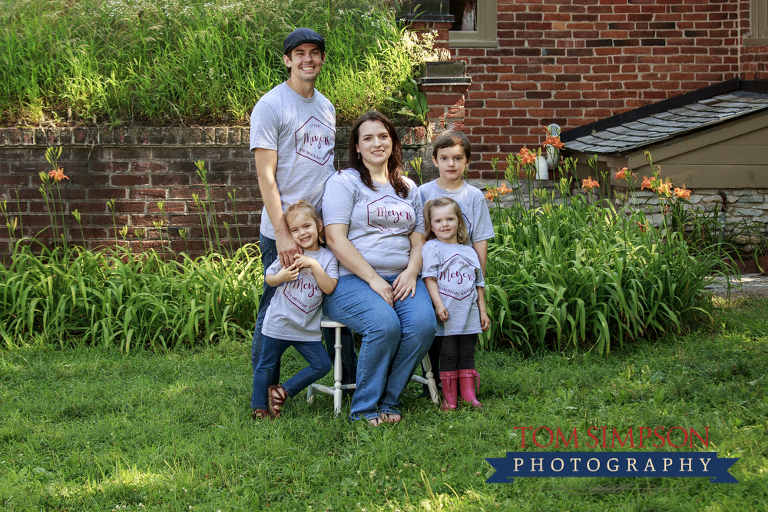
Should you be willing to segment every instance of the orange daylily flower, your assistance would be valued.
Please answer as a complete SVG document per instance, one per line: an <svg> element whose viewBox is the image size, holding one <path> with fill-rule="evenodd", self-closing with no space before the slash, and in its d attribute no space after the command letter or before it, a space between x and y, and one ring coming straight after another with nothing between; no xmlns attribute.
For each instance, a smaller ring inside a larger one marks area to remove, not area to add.
<svg viewBox="0 0 768 512"><path fill-rule="evenodd" d="M645 176L643 179L641 186L641 190L647 188L650 190L654 190L654 186L653 185L652 180L649 176Z"/></svg>
<svg viewBox="0 0 768 512"><path fill-rule="evenodd" d="M600 186L598 181L591 179L591 175L587 177L589 178L582 180L582 188L586 191L590 191L595 187L599 188Z"/></svg>
<svg viewBox="0 0 768 512"><path fill-rule="evenodd" d="M69 180L69 178L68 177L64 175L62 167L58 167L58 169L50 171L48 175L51 178L56 182L60 182L63 178Z"/></svg>
<svg viewBox="0 0 768 512"><path fill-rule="evenodd" d="M691 190L685 188L685 183L682 188L675 188L674 191L674 195L679 198L690 200L691 192Z"/></svg>
<svg viewBox="0 0 768 512"><path fill-rule="evenodd" d="M625 180L629 181L630 177L636 180L637 177L636 174L631 172L627 167L623 167L625 168L620 169L614 176L615 179L620 180Z"/></svg>
<svg viewBox="0 0 768 512"><path fill-rule="evenodd" d="M672 192L672 184L671 180L667 177L666 182L660 182L656 188L656 193L663 194L669 197Z"/></svg>
<svg viewBox="0 0 768 512"><path fill-rule="evenodd" d="M506 183L502 183L500 187L489 187L485 195L485 199L490 200L494 200L499 197L513 192L513 189L507 187Z"/></svg>
<svg viewBox="0 0 768 512"><path fill-rule="evenodd" d="M559 136L553 137L554 136L550 136L548 137L547 137L543 144L543 146L551 145L557 149L561 149L566 146L561 141Z"/></svg>
<svg viewBox="0 0 768 512"><path fill-rule="evenodd" d="M529 150L524 146L517 155L522 165L526 165L535 163L537 155Z"/></svg>

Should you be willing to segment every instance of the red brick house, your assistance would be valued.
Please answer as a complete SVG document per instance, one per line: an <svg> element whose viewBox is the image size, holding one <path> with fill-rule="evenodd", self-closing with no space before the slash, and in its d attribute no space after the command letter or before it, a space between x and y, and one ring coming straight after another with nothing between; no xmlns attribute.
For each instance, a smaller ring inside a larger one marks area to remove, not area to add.
<svg viewBox="0 0 768 512"><path fill-rule="evenodd" d="M452 83L450 79L428 78L421 88L427 93L432 110L430 116L437 129L452 127L465 131L475 147L470 178L491 179L491 158L503 159L525 145L533 148L543 140L542 126L557 122L564 131L734 78L745 80L768 79L768 2L761 0L458 0L415 1L405 4L406 18L410 17L414 28L438 31L442 46L449 47L453 60L464 62L471 84ZM414 6L423 13L413 17Z"/></svg>

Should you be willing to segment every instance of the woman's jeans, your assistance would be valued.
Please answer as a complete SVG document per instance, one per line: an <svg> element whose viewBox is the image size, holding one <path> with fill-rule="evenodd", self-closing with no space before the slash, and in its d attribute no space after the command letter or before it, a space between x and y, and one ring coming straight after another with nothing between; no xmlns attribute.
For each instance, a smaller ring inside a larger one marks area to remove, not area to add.
<svg viewBox="0 0 768 512"><path fill-rule="evenodd" d="M399 397L419 364L427 352L434 337L436 320L431 300L427 290L421 279L417 280L416 292L413 298L409 296L391 306L364 281L355 275L341 276L334 292L323 299L323 312L326 317L344 324L353 331L362 335L362 344L358 358L356 389L352 399L350 416L353 420L374 418L380 413L390 413L399 414ZM392 285L397 276L383 278Z"/></svg>
<svg viewBox="0 0 768 512"><path fill-rule="evenodd" d="M253 335L251 356L252 368L255 372L259 361L262 345L262 328L267 309L277 288L268 285L264 281L259 306L257 320ZM342 329L342 384L355 383L355 378L357 362L352 335L348 329ZM264 272L278 257L276 246L276 241L265 236L261 235L259 241L260 252ZM334 345L335 339L334 329L324 329L323 333L329 356L333 360L335 353ZM279 383L280 365L278 360L270 385Z"/></svg>
<svg viewBox="0 0 768 512"><path fill-rule="evenodd" d="M332 369L332 363L321 341L290 341L275 339L263 334L261 355L257 367L254 371L251 407L255 409L267 409L267 391L275 370L280 361L282 355L290 346L294 346L298 352L302 355L309 365L282 385L289 397L293 397L310 384L325 376Z"/></svg>

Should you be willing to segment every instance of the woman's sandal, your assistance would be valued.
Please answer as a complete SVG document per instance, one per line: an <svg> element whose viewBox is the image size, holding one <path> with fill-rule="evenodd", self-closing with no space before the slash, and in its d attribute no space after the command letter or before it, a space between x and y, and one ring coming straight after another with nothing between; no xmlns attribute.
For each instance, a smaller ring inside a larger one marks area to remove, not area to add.
<svg viewBox="0 0 768 512"><path fill-rule="evenodd" d="M255 422L256 421L263 419L271 419L271 416L268 410L264 409L253 409L252 418Z"/></svg>
<svg viewBox="0 0 768 512"><path fill-rule="evenodd" d="M371 426L376 427L380 426L383 423L383 419L379 416L368 419L368 422Z"/></svg>
<svg viewBox="0 0 768 512"><path fill-rule="evenodd" d="M393 413L381 413L380 415L382 423L390 423L394 424L399 422L402 418L403 417L399 414Z"/></svg>
<svg viewBox="0 0 768 512"><path fill-rule="evenodd" d="M275 419L280 418L280 411L282 406L288 397L287 393L281 384L276 385L270 385L268 388L268 410L270 415Z"/></svg>

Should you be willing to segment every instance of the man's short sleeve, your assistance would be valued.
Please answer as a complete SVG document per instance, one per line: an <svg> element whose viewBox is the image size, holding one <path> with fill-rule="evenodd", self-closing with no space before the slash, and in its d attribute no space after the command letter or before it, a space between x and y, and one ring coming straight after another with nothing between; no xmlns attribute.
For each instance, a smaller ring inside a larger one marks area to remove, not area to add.
<svg viewBox="0 0 768 512"><path fill-rule="evenodd" d="M257 148L261 148L271 150L278 150L279 120L278 116L272 106L265 101L260 100L256 105L251 113L250 130L250 150L252 151Z"/></svg>

